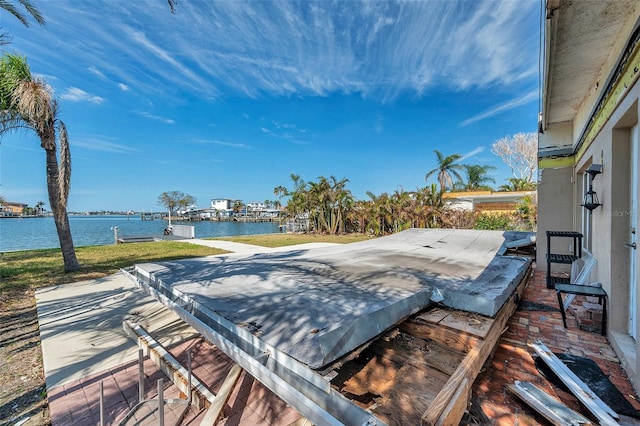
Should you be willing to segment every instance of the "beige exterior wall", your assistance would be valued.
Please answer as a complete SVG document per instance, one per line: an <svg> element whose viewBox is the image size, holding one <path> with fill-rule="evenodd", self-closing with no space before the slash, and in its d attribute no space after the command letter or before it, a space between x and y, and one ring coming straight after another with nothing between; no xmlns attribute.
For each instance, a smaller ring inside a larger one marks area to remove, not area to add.
<svg viewBox="0 0 640 426"><path fill-rule="evenodd" d="M640 391L640 357L635 356L640 350L640 343L629 336L630 287L634 286L640 292L638 275L631 277L629 271L631 256L635 256L636 262L640 270L640 250L630 250L625 244L629 242L632 227L640 230L640 223L631 223L630 215L631 167L633 161L640 167L640 157L631 158L632 127L640 122L638 107L640 96L640 83L636 80L617 104L609 119L590 145L574 158L574 166L552 169L543 169L539 188L539 212L538 225L539 235L537 267L546 270L546 244L545 231L550 230L569 230L584 231L584 222L591 220L591 238L585 242L598 262L591 275L591 282L600 282L609 295L608 314L608 335L636 389ZM592 164L603 164L602 173L593 179L593 188L602 204L588 215L580 205L586 188L583 184L584 171ZM640 313L640 304L636 301L635 311ZM636 325L636 335L640 337L640 331Z"/></svg>
<svg viewBox="0 0 640 426"><path fill-rule="evenodd" d="M537 225L538 231L536 269L547 271L546 256L547 252L546 231L550 230L557 231L569 231L574 230L574 219L573 215L574 209L574 186L572 182L573 172L573 167L541 169L540 178L538 186L538 221ZM554 253L563 254L569 254L569 248L559 250L555 244L552 248ZM561 265L554 265L554 271L563 269ZM551 243L558 243L558 240Z"/></svg>
<svg viewBox="0 0 640 426"><path fill-rule="evenodd" d="M636 82L617 106L611 117L581 158L577 159L576 169L579 173L592 163L603 164L603 173L594 180L593 187L603 205L592 212L593 246L593 253L598 262L597 267L592 275L592 280L603 284L609 295L609 336L636 388L640 390L640 382L637 374L638 368L636 353L640 350L640 345L629 336L630 287L635 286L638 290L638 277L630 277L629 270L631 256L635 256L636 264L640 265L638 256L639 250L631 250L625 245L629 240L632 227L638 229L638 223L631 223L630 214L631 163L639 164L637 158L630 158L632 133L631 128L638 123L638 100L640 96L640 85ZM640 311L640 305L636 302L636 312Z"/></svg>

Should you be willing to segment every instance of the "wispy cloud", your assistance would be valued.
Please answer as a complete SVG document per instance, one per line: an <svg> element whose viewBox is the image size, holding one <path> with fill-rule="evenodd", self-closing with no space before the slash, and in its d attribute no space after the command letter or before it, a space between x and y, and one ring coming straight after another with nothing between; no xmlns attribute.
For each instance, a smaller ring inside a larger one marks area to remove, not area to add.
<svg viewBox="0 0 640 426"><path fill-rule="evenodd" d="M459 160L459 162L465 161L469 158L473 157L485 151L486 147L480 146L472 150L462 155L462 156Z"/></svg>
<svg viewBox="0 0 640 426"><path fill-rule="evenodd" d="M69 87L61 96L62 99L74 102L88 102L96 104L100 104L105 100L102 97L90 94L81 89L74 87Z"/></svg>
<svg viewBox="0 0 640 426"><path fill-rule="evenodd" d="M383 118L379 113L378 115L377 113L376 118L374 125L374 129L375 133L379 135L380 134L382 133L384 129L383 122L384 122Z"/></svg>
<svg viewBox="0 0 640 426"><path fill-rule="evenodd" d="M493 107L481 113L462 121L458 125L459 127L463 127L473 123L479 121L492 117L498 114L529 103L538 99L538 91L537 90L524 94L526 95L508 101Z"/></svg>
<svg viewBox="0 0 640 426"><path fill-rule="evenodd" d="M121 144L100 136L84 136L72 140L71 143L73 147L78 147L96 151L119 153L135 153L140 151L128 145Z"/></svg>
<svg viewBox="0 0 640 426"><path fill-rule="evenodd" d="M143 117L154 120L163 122L164 123L169 124L173 124L176 122L172 119L156 115L146 112L142 111L138 111L137 114Z"/></svg>
<svg viewBox="0 0 640 426"><path fill-rule="evenodd" d="M22 150L29 151L34 151L41 152L43 148L36 147L39 145L30 146L32 145L27 145L23 143L18 143L2 141L2 147L12 149Z"/></svg>
<svg viewBox="0 0 640 426"><path fill-rule="evenodd" d="M266 119L262 118L261 121L266 125L259 127L260 131L269 135L277 139L287 140L297 144L307 144L310 142L306 138L307 129L300 128L295 124L272 121L268 124Z"/></svg>
<svg viewBox="0 0 640 426"><path fill-rule="evenodd" d="M60 75L87 70L102 78L106 75L142 93L156 93L168 97L186 91L204 99L219 99L230 95L260 98L266 95L299 96L325 96L356 93L382 101L392 100L401 95L425 96L432 87L454 90L469 90L476 87L497 87L535 81L538 69L537 56L530 54L538 49L537 22L532 18L540 3L533 1L478 1L403 2L399 1L300 2L296 1L261 2L183 2L176 15L159 13L142 2L128 2L63 4L47 10L49 25L63 39L82 41L63 45L49 53L35 42L30 42L29 50L41 57L60 55L75 58L78 65L64 63L51 73ZM167 37L167 31L152 31L153 28L180 29L180 37ZM74 16L74 26L62 24L70 13ZM106 13L117 18L109 21L102 18ZM124 60L114 61L114 55Z"/></svg>
<svg viewBox="0 0 640 426"><path fill-rule="evenodd" d="M104 80L108 79L106 77L99 69L92 65L93 66L88 67L88 70L92 73L100 78L100 79Z"/></svg>
<svg viewBox="0 0 640 426"><path fill-rule="evenodd" d="M197 142L199 143L212 144L230 147L235 148L241 148L243 149L250 148L250 146L242 143L238 143L225 141L217 140L202 139L198 139Z"/></svg>
<svg viewBox="0 0 640 426"><path fill-rule="evenodd" d="M123 91L125 91L125 92L130 90L130 89L126 84L122 83L118 83L118 87Z"/></svg>

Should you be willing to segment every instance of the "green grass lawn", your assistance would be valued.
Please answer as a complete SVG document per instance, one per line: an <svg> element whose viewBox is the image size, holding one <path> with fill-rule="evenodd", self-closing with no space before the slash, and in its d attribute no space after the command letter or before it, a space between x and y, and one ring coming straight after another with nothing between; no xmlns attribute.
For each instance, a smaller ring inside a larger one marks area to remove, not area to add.
<svg viewBox="0 0 640 426"><path fill-rule="evenodd" d="M359 234L335 235L297 234L265 234L263 235L237 236L232 237L212 238L213 239L256 245L266 247L278 247L292 245L318 242L339 243L343 244L367 240L375 237Z"/></svg>
<svg viewBox="0 0 640 426"><path fill-rule="evenodd" d="M0 253L0 301L6 302L11 299L10 294L14 292L67 283L100 278L116 273L119 269L129 267L136 263L151 262L207 256L225 253L226 251L189 243L170 241L163 241L100 246L76 247L76 253L81 266L81 270L71 273L65 273L63 269L63 259L59 249L30 250L4 253ZM339 236L304 234L267 234L261 235L230 237L219 239L267 247L275 247L316 242L348 243L366 240L373 237L361 235L345 235Z"/></svg>
<svg viewBox="0 0 640 426"><path fill-rule="evenodd" d="M4 253L0 253L0 295L4 296L13 291L23 291L29 289L99 278L116 273L119 269L131 266L135 263L160 261L184 258L200 257L224 253L227 251L183 242L163 241L100 246L76 247L76 254L82 268L77 272L64 273L62 255L59 249L30 250Z"/></svg>

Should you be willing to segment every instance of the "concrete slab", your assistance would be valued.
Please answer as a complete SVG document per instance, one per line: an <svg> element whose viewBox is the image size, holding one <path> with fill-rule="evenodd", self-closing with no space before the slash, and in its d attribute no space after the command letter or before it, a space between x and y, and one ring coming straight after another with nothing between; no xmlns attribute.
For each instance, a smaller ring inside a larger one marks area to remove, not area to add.
<svg viewBox="0 0 640 426"><path fill-rule="evenodd" d="M123 331L122 322L126 319L131 319L146 328L160 340L163 345L171 345L193 336L198 333L162 305L147 295L128 279L119 273L102 279L86 281L39 289L36 293L36 299L40 329L46 384L48 390L137 359L137 348Z"/></svg>
<svg viewBox="0 0 640 426"><path fill-rule="evenodd" d="M509 297L531 263L528 258L496 256L504 241L501 231L413 229L386 237L346 245L243 255L233 255L135 265L139 271L174 288L237 325L248 329L255 335L312 368L320 368L352 350L412 313L428 305L433 290L437 287L445 305L493 317Z"/></svg>

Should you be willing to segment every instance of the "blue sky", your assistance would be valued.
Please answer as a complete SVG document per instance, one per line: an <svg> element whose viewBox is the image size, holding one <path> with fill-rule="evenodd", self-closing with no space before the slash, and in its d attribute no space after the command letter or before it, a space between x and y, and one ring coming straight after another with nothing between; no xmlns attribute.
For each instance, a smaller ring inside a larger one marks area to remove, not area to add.
<svg viewBox="0 0 640 426"><path fill-rule="evenodd" d="M165 0L107 1L81 0L32 0L46 18L46 25L25 27L2 10L0 28L11 35L12 43L3 50L25 55L33 73L45 78L59 100L59 117L66 123L70 139L73 168L69 210L160 210L157 200L161 192L178 190L196 197L199 207L208 207L212 198L233 198L249 202L275 199L273 188L279 185L290 187L289 175L294 172L307 181L323 176L349 179L348 187L357 199L367 199L366 190L378 194L402 188L409 191L426 185L424 174L437 166L433 150L464 155L463 162L497 166L494 176L498 187L511 173L490 150L491 143L504 136L536 130L538 102L539 2L534 0L482 1L292 1L179 1L174 15ZM3 136L0 147L0 194L7 200L33 205L42 200L49 207L46 185L44 152L33 134L22 132Z"/></svg>

